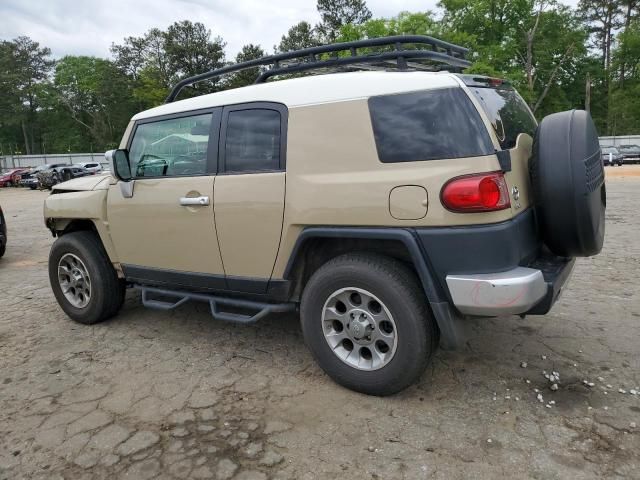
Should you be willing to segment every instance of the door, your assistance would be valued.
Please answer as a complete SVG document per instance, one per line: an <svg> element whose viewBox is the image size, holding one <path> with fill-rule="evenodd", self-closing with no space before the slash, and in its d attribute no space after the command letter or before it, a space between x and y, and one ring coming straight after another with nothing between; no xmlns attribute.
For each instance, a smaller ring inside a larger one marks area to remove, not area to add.
<svg viewBox="0 0 640 480"><path fill-rule="evenodd" d="M227 277L227 285L232 290L251 290L262 294L272 273L280 242L283 221L285 194L285 169L287 110L283 105L259 102L228 107L223 110L219 152L219 173L216 179L214 195L215 219L222 259Z"/></svg>
<svg viewBox="0 0 640 480"><path fill-rule="evenodd" d="M132 195L128 198L123 194L119 184L111 186L108 198L108 221L115 248L127 276L188 286L224 288L224 273L218 245L214 220L213 201L221 108L178 116L162 117L143 121L137 124L129 144L129 157L134 178Z"/></svg>

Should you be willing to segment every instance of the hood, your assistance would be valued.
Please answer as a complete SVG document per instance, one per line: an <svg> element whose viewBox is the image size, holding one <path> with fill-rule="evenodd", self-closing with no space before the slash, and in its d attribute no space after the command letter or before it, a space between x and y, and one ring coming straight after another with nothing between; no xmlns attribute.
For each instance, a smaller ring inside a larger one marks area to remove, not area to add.
<svg viewBox="0 0 640 480"><path fill-rule="evenodd" d="M97 189L107 189L112 177L109 175L91 175L70 180L65 182L59 183L53 186L53 190L74 191L89 191Z"/></svg>

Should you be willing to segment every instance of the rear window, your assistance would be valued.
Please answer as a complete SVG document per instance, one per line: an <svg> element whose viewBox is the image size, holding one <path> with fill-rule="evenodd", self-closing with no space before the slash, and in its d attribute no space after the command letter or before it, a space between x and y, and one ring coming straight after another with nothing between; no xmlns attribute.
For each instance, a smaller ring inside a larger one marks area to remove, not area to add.
<svg viewBox="0 0 640 480"><path fill-rule="evenodd" d="M537 123L526 104L517 92L511 88L496 88L471 86L470 89L472 93L481 103L494 128L502 149L507 150L515 147L518 134L526 133L533 137L537 127Z"/></svg>
<svg viewBox="0 0 640 480"><path fill-rule="evenodd" d="M459 88L451 88L372 97L369 100L369 107L378 154L380 161L385 163L445 159L488 155L495 151L479 114L466 94Z"/></svg>

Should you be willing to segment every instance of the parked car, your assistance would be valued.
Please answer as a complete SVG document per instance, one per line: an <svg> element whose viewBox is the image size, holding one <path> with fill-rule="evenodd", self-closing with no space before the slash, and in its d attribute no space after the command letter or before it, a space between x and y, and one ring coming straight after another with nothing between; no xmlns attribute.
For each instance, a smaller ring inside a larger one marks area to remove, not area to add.
<svg viewBox="0 0 640 480"><path fill-rule="evenodd" d="M17 176L27 169L13 169L0 174L0 187L10 187L16 185L15 180Z"/></svg>
<svg viewBox="0 0 640 480"><path fill-rule="evenodd" d="M75 178L93 175L89 171L81 167L73 165L65 165L63 166L41 171L36 174L40 187L50 189L55 185Z"/></svg>
<svg viewBox="0 0 640 480"><path fill-rule="evenodd" d="M71 320L90 325L118 314L128 286L141 291L143 305L168 311L190 300L208 302L213 318L246 325L278 312L299 311L304 340L321 368L339 384L367 394L388 395L408 387L420 377L439 343L461 344L460 327L468 317L547 314L565 286L576 257L598 255L604 242L605 179L596 129L588 112L575 110L548 115L538 124L523 98L504 80L454 72L468 65L464 49L429 37L399 36L310 48L227 67L179 82L163 105L134 115L121 143L127 148L107 152L113 177L91 176L56 185L44 204L45 223L56 238L49 255L49 278L56 300ZM195 82L262 65L256 85L174 101L180 89ZM325 69L336 64L353 68L370 62L378 71L335 73L264 82L269 76ZM445 64L447 71L388 71L391 59L402 70L423 59ZM383 46L383 52L373 54L370 48Z"/></svg>
<svg viewBox="0 0 640 480"><path fill-rule="evenodd" d="M614 166L615 165L622 166L624 161L624 156L620 153L616 147L606 146L608 147L602 147L601 152L601 158L604 165Z"/></svg>
<svg viewBox="0 0 640 480"><path fill-rule="evenodd" d="M97 174L102 172L103 168L101 164L97 162L83 162L85 163L80 163L76 164L76 165L86 169L87 170L92 174Z"/></svg>
<svg viewBox="0 0 640 480"><path fill-rule="evenodd" d="M39 181L37 175L42 172L51 171L56 168L61 167L68 165L68 164L61 163L59 164L47 164L36 167L22 174L21 175L20 185L28 187L34 190L40 186Z"/></svg>
<svg viewBox="0 0 640 480"><path fill-rule="evenodd" d="M7 241L7 228L5 219L2 208L0 205L0 258L5 254Z"/></svg>
<svg viewBox="0 0 640 480"><path fill-rule="evenodd" d="M53 169L57 174L58 178L58 183L70 180L75 178L87 176L93 174L93 172L79 165L66 165L61 167L57 167Z"/></svg>
<svg viewBox="0 0 640 480"><path fill-rule="evenodd" d="M640 162L640 146L636 145L621 145L617 147L621 155L622 153L624 163L636 163Z"/></svg>

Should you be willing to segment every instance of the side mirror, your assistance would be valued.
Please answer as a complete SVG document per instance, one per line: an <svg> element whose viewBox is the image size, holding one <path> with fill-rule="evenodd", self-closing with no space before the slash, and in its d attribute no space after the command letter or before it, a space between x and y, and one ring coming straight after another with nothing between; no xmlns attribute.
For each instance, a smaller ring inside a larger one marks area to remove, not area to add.
<svg viewBox="0 0 640 480"><path fill-rule="evenodd" d="M128 151L124 149L106 151L105 157L109 164L112 175L119 180L126 182L132 180L131 168L130 165Z"/></svg>

